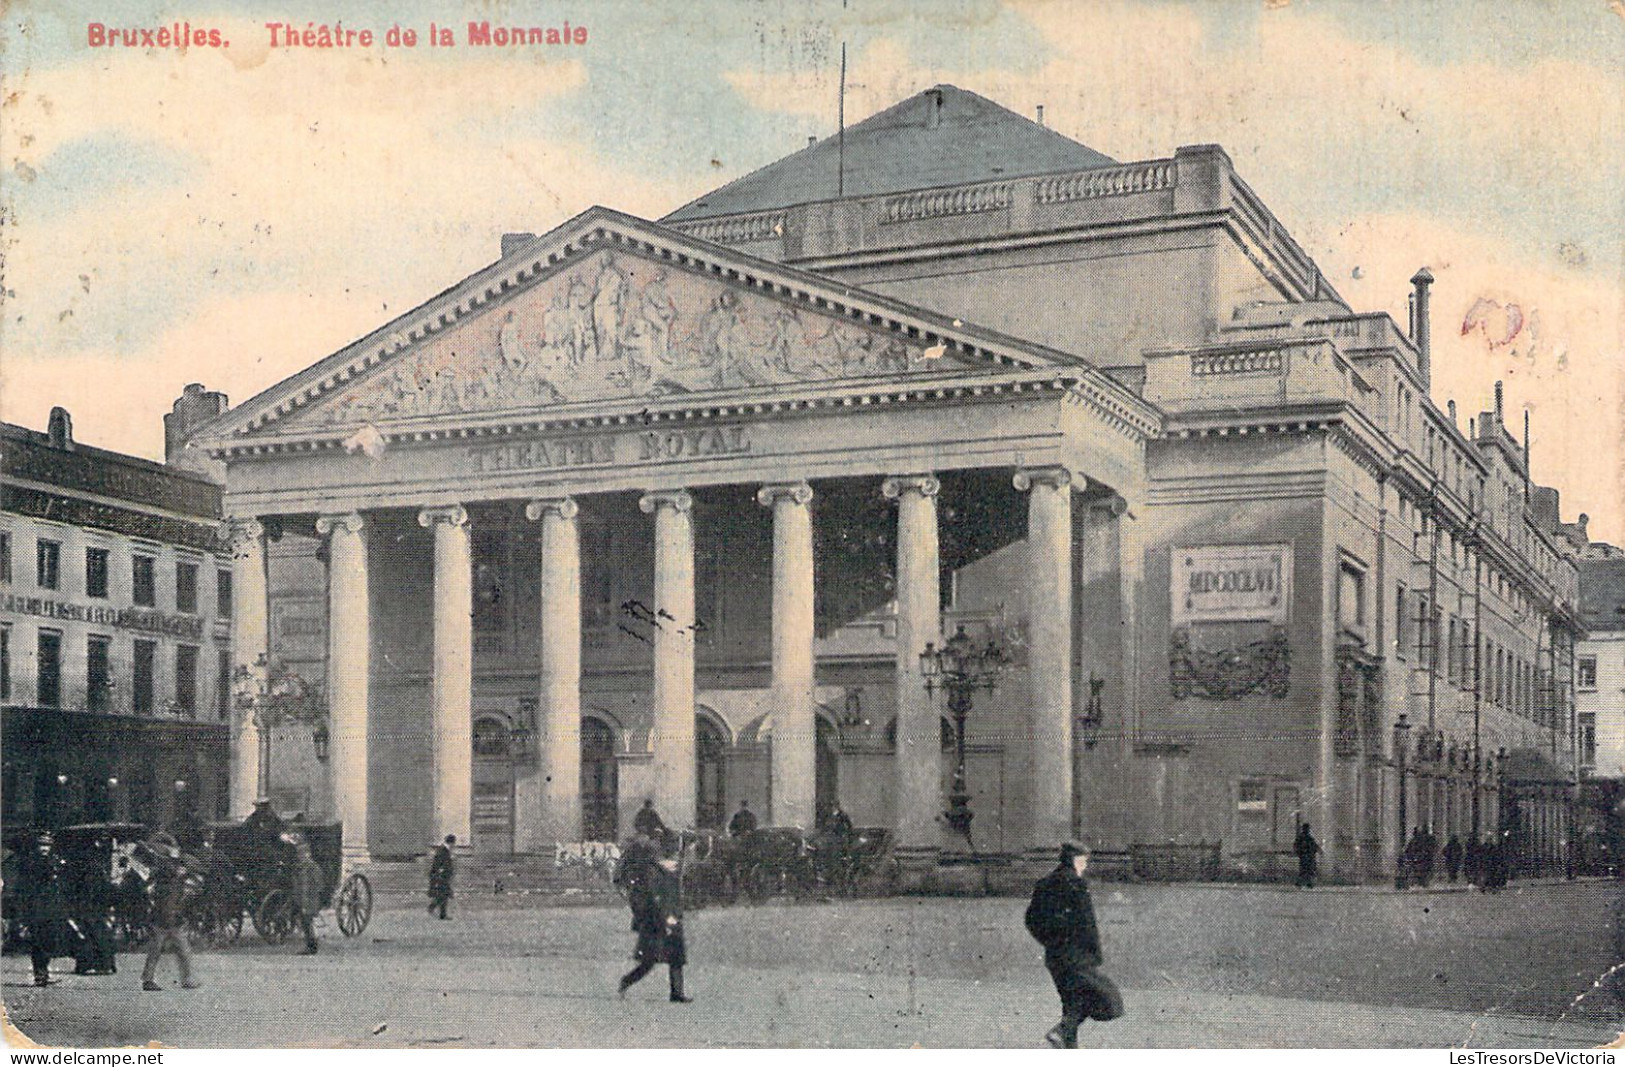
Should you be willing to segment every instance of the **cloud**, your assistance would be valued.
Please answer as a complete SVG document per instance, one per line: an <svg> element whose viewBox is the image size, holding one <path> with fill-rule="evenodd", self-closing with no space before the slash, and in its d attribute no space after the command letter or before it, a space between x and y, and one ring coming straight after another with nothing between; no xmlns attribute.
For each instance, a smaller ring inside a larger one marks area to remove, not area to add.
<svg viewBox="0 0 1625 1067"><path fill-rule="evenodd" d="M1610 70L1558 54L1501 66L1473 59L1447 63L1412 51L1409 41L1361 39L1330 16L1290 7L1260 12L1250 33L1215 45L1211 20L1196 8L1011 0L1049 48L1043 62L1016 72L969 70L922 57L892 39L878 38L853 55L847 101L849 123L937 82L956 83L1025 113L1044 102L1051 126L1119 160L1162 158L1182 144L1218 142L1357 310L1386 310L1404 325L1410 274L1425 263L1435 272L1435 396L1460 398L1463 420L1488 405L1494 380L1505 379L1513 423L1525 403L1532 409L1535 475L1565 490L1565 509L1587 509L1600 536L1625 540L1625 485L1597 471L1620 472L1625 325L1621 309L1619 232L1625 225L1619 175L1625 172L1625 104ZM809 115L826 114L834 83L825 71L773 75L738 68L726 77L753 107ZM1483 329L1462 336L1460 324L1480 299L1518 307L1526 320L1511 341L1491 346Z"/></svg>
<svg viewBox="0 0 1625 1067"><path fill-rule="evenodd" d="M584 91L583 65L480 53L445 62L424 54L287 51L234 44L230 51L110 52L70 65L27 71L11 81L0 121L8 168L36 171L35 183L7 182L6 275L0 380L6 414L43 410L76 394L72 383L150 367L131 391L171 399L189 379L227 390L238 400L272 384L496 258L502 229L543 231L599 200L633 212L658 213L679 199L662 176L611 167L574 137L546 125L549 107ZM92 414L103 396L73 400ZM230 30L250 42L246 26Z"/></svg>

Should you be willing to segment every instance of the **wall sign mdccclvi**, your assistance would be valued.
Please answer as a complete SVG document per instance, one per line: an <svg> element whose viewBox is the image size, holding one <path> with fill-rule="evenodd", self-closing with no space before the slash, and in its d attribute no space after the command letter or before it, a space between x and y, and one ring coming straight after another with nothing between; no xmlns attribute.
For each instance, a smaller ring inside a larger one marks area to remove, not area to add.
<svg viewBox="0 0 1625 1067"><path fill-rule="evenodd" d="M1287 634L1291 601L1292 546L1287 544L1174 547L1170 554L1170 682L1174 698L1196 697L1213 700L1235 700L1259 691L1280 699L1288 692L1290 667ZM1212 648L1204 647L1203 630L1222 629L1234 643L1238 626L1214 627L1210 624L1260 624L1259 639Z"/></svg>

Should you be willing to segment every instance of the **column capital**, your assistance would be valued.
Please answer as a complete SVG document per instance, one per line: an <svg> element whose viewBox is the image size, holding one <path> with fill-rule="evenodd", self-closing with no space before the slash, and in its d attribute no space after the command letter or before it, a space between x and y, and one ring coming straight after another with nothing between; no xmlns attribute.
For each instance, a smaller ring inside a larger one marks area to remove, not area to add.
<svg viewBox="0 0 1625 1067"><path fill-rule="evenodd" d="M889 499L899 499L905 492L918 492L921 497L936 497L940 491L940 481L930 473L889 476L882 482L882 494Z"/></svg>
<svg viewBox="0 0 1625 1067"><path fill-rule="evenodd" d="M1034 468L1024 468L1017 471L1013 477L1013 485L1019 491L1025 492L1030 490L1036 485L1043 485L1058 489L1064 489L1072 483L1072 473L1064 467L1056 466Z"/></svg>
<svg viewBox="0 0 1625 1067"><path fill-rule="evenodd" d="M443 523L455 527L465 526L468 521L467 511L460 503L437 507L426 507L420 510L418 518L419 525L428 528L438 523Z"/></svg>
<svg viewBox="0 0 1625 1067"><path fill-rule="evenodd" d="M367 524L360 512L352 511L351 512L318 516L315 523L315 529L318 535L325 537L339 530L353 536L361 534Z"/></svg>
<svg viewBox="0 0 1625 1067"><path fill-rule="evenodd" d="M218 535L220 539L228 544L233 557L242 558L255 546L262 544L265 533L265 526L259 519L251 517L228 517L218 525Z"/></svg>
<svg viewBox="0 0 1625 1067"><path fill-rule="evenodd" d="M1096 514L1105 514L1115 518L1122 518L1128 511L1128 501L1120 495L1114 494L1110 496L1091 501L1088 506L1089 511Z"/></svg>
<svg viewBox="0 0 1625 1067"><path fill-rule="evenodd" d="M646 493L639 501L640 509L647 514L654 514L659 507L669 507L678 512L690 512L693 506L693 497L688 491L681 489L674 490L657 490Z"/></svg>
<svg viewBox="0 0 1625 1067"><path fill-rule="evenodd" d="M771 508L780 499L788 499L799 505L804 506L810 503L815 493L806 480L796 482L767 484L759 489L755 496L760 506Z"/></svg>
<svg viewBox="0 0 1625 1067"><path fill-rule="evenodd" d="M579 506L572 496L555 498L541 498L532 500L526 504L525 515L529 521L538 521L550 512L567 521L575 519L579 513Z"/></svg>

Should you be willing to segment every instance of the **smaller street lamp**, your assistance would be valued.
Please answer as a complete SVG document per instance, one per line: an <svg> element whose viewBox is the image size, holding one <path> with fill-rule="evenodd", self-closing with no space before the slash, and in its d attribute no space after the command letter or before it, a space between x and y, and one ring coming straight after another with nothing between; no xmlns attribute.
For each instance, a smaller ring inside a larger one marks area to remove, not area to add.
<svg viewBox="0 0 1625 1067"><path fill-rule="evenodd" d="M271 735L274 730L287 724L300 723L311 726L313 743L319 760L324 760L332 738L326 725L327 713L325 703L300 675L284 668L272 665L267 654L262 652L254 664L240 664L234 673L235 704L240 712L253 723L258 734L260 749L258 797L265 799L270 797Z"/></svg>
<svg viewBox="0 0 1625 1067"><path fill-rule="evenodd" d="M977 690L992 691L1010 659L1007 651L992 639L980 647L969 637L961 623L953 636L940 649L930 642L920 654L920 669L927 693L933 695L939 687L946 692L949 713L953 716L955 751L955 768L945 821L975 849L969 830L975 814L970 810L966 774L966 722Z"/></svg>

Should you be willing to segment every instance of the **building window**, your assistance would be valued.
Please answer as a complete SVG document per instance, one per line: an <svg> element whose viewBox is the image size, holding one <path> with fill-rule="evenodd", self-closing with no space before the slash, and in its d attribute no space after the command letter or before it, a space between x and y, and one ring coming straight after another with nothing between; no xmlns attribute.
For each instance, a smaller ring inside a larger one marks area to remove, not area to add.
<svg viewBox="0 0 1625 1067"><path fill-rule="evenodd" d="M1364 571L1345 561L1340 567L1338 601L1339 623L1342 630L1363 636L1365 627L1364 602Z"/></svg>
<svg viewBox="0 0 1625 1067"><path fill-rule="evenodd" d="M232 701L232 681L233 667L230 648L220 646L216 651L216 673L215 708L218 718L223 721L229 720Z"/></svg>
<svg viewBox="0 0 1625 1067"><path fill-rule="evenodd" d="M1595 713L1580 713L1578 719L1580 760L1583 765L1590 767L1594 767L1596 763L1596 718Z"/></svg>
<svg viewBox="0 0 1625 1067"><path fill-rule="evenodd" d="M196 564L184 562L176 562L176 610L181 613L190 614L197 614L198 568Z"/></svg>
<svg viewBox="0 0 1625 1067"><path fill-rule="evenodd" d="M85 552L85 591L88 598L107 598L109 594L108 590L109 578L109 550L101 548L87 548Z"/></svg>
<svg viewBox="0 0 1625 1067"><path fill-rule="evenodd" d="M135 640L134 647L132 682L132 711L139 715L151 715L154 709L155 693L155 663L157 646L156 642L145 640Z"/></svg>
<svg viewBox="0 0 1625 1067"><path fill-rule="evenodd" d="M178 711L188 718L196 718L197 694L199 649L195 646L179 644L176 648L175 673L175 701Z"/></svg>
<svg viewBox="0 0 1625 1067"><path fill-rule="evenodd" d="M1266 819L1268 811L1267 783L1256 780L1244 780L1239 783L1237 797L1237 810L1238 820L1243 824L1263 824Z"/></svg>
<svg viewBox="0 0 1625 1067"><path fill-rule="evenodd" d="M1395 657L1403 661L1406 657L1406 651L1410 644L1412 629L1408 609L1407 589L1403 584L1399 584L1396 591L1394 616L1396 632L1395 637Z"/></svg>
<svg viewBox="0 0 1625 1067"><path fill-rule="evenodd" d="M1597 656L1580 656L1577 665L1578 670L1577 687L1582 690L1594 691L1597 687Z"/></svg>
<svg viewBox="0 0 1625 1067"><path fill-rule="evenodd" d="M1426 595L1418 593L1413 599L1416 606L1415 631L1415 647L1419 665L1428 664L1431 651L1431 608Z"/></svg>
<svg viewBox="0 0 1625 1067"><path fill-rule="evenodd" d="M506 581L509 569L507 531L502 529L476 529L471 539L471 549L473 573L473 630L480 633L496 633L507 629L509 592Z"/></svg>
<svg viewBox="0 0 1625 1067"><path fill-rule="evenodd" d="M87 640L87 706L91 712L106 713L110 711L113 684L110 657L110 639L104 636L92 635Z"/></svg>
<svg viewBox="0 0 1625 1067"><path fill-rule="evenodd" d="M1453 684L1457 682L1459 677L1459 657L1458 624L1456 617L1452 616L1449 620L1447 632L1448 640L1446 652L1446 675L1448 682Z"/></svg>
<svg viewBox="0 0 1625 1067"><path fill-rule="evenodd" d="M11 663L10 648L11 626L0 626L0 699L9 700L11 696Z"/></svg>
<svg viewBox="0 0 1625 1067"><path fill-rule="evenodd" d="M0 583L11 584L13 580L12 571L11 536L10 531L0 531Z"/></svg>
<svg viewBox="0 0 1625 1067"><path fill-rule="evenodd" d="M150 556L137 554L132 556L132 597L135 605L151 607L156 605L155 559Z"/></svg>
<svg viewBox="0 0 1625 1067"><path fill-rule="evenodd" d="M60 547L59 542L39 538L37 542L36 565L36 583L40 588L54 590L59 589Z"/></svg>
<svg viewBox="0 0 1625 1067"><path fill-rule="evenodd" d="M36 703L43 707L61 707L61 665L62 635L60 631L41 630L38 634Z"/></svg>
<svg viewBox="0 0 1625 1067"><path fill-rule="evenodd" d="M219 617L228 618L233 615L233 576L231 570L221 569L217 571L216 600L216 613Z"/></svg>

